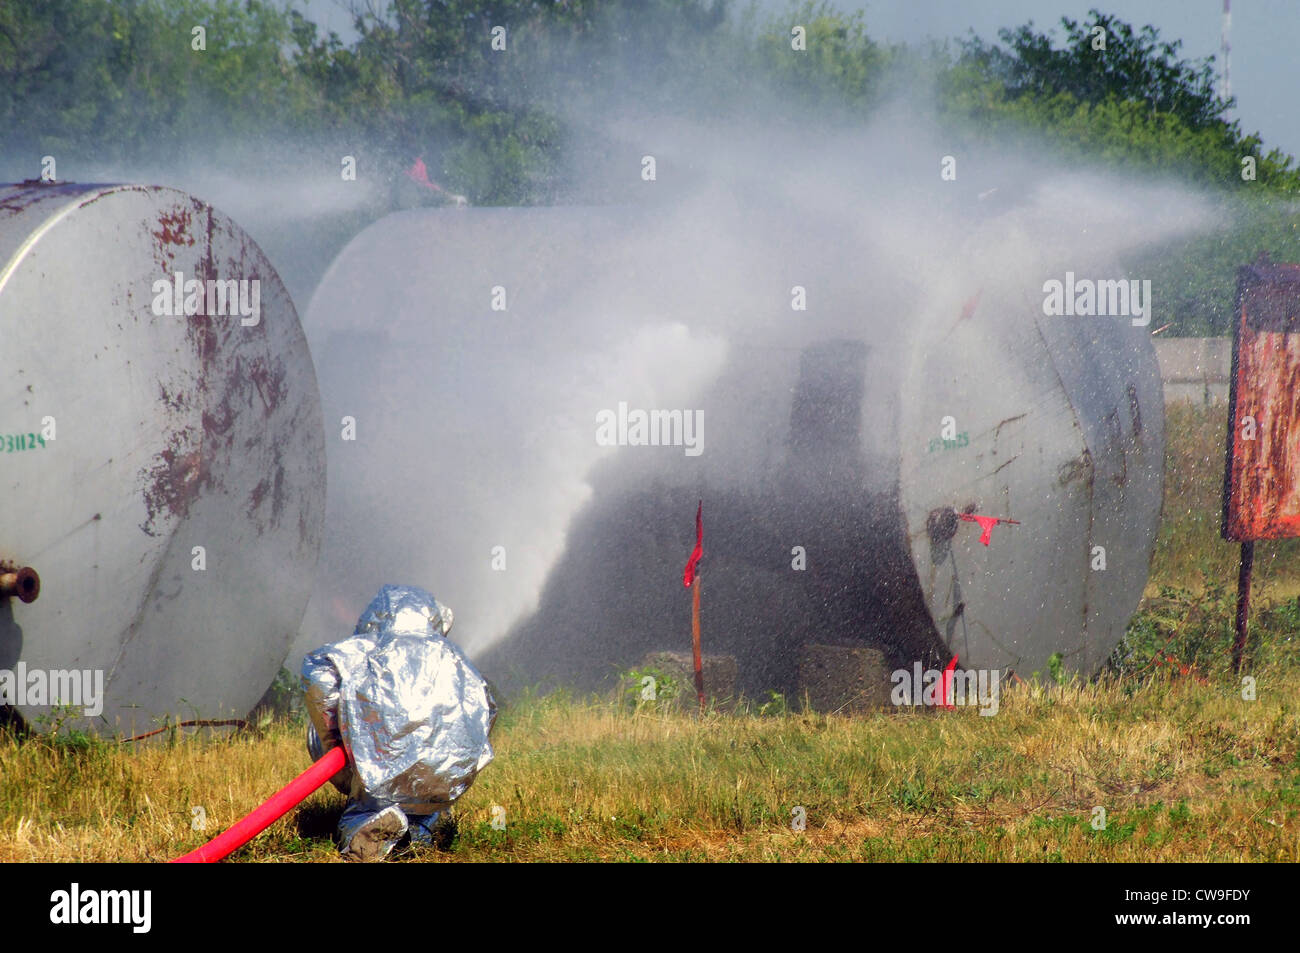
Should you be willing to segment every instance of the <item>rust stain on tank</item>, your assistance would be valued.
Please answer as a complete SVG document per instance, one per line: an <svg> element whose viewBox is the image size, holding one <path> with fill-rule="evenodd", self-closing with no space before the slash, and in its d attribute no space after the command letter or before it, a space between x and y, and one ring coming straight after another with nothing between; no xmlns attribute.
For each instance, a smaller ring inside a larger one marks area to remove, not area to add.
<svg viewBox="0 0 1300 953"><path fill-rule="evenodd" d="M260 357L254 360L248 374L249 378L255 386L262 401L266 414L269 415L274 412L287 395L286 371L283 363L277 362L274 367L269 366L267 360Z"/></svg>
<svg viewBox="0 0 1300 953"><path fill-rule="evenodd" d="M1127 480L1127 456L1124 446L1123 432L1118 410L1112 410L1104 419L1106 430L1105 460L1112 466L1117 458L1119 466L1117 471L1110 473L1110 479L1117 487L1123 487Z"/></svg>
<svg viewBox="0 0 1300 953"><path fill-rule="evenodd" d="M266 495L270 488L270 484L266 479L262 479L256 485L251 492L249 498L250 505L249 510L250 517L254 516L257 508L260 507Z"/></svg>
<svg viewBox="0 0 1300 953"><path fill-rule="evenodd" d="M222 401L211 411L205 411L202 416L202 424L205 435L219 437L227 435L231 430L234 424L235 416L231 410L228 401Z"/></svg>
<svg viewBox="0 0 1300 953"><path fill-rule="evenodd" d="M1080 479L1084 479L1091 485L1093 474L1093 466L1090 452L1086 448L1079 457L1070 460L1058 467L1058 484L1063 486Z"/></svg>
<svg viewBox="0 0 1300 953"><path fill-rule="evenodd" d="M279 459L279 453L277 449L275 456L275 470L272 493L272 524L278 527L286 502L286 492L284 476L284 468Z"/></svg>
<svg viewBox="0 0 1300 953"><path fill-rule="evenodd" d="M176 246L193 246L195 242L192 232L193 221L189 209L181 208L174 211L160 213L157 226L150 232L158 253L157 261L160 268L170 278L174 268Z"/></svg>
<svg viewBox="0 0 1300 953"><path fill-rule="evenodd" d="M159 393L161 404L170 411L179 413L185 410L188 406L188 400L185 395L171 392L167 388L161 381L159 384Z"/></svg>
<svg viewBox="0 0 1300 953"><path fill-rule="evenodd" d="M153 465L141 473L144 483L142 495L146 507L147 517L141 528L148 536L159 536L159 522L168 518L182 519L188 514L189 508L196 498L202 481L203 457L200 450L186 449L194 443L188 431L179 431L172 434L165 449L156 454Z"/></svg>
<svg viewBox="0 0 1300 953"><path fill-rule="evenodd" d="M191 316L187 320L187 335L203 370L203 380L207 382L212 380L214 358L218 355L223 338L219 320L206 314L206 306L200 309L201 313ZM213 257L211 211L200 203L194 201L194 213L206 219L203 223L205 242L204 252L194 276L206 290L206 282L216 278L216 265ZM190 211L182 213L186 219L190 221Z"/></svg>
<svg viewBox="0 0 1300 953"><path fill-rule="evenodd" d="M39 179L26 179L18 184L19 188L9 195L0 205L0 213L6 213L3 217L10 217L21 213L51 195L73 195L78 190L68 188L76 184L62 180L50 181Z"/></svg>
<svg viewBox="0 0 1300 953"><path fill-rule="evenodd" d="M160 245L179 245L194 246L194 239L191 233L192 220L190 211L186 209L181 209L173 213L165 213L159 216L159 227L152 233Z"/></svg>
<svg viewBox="0 0 1300 953"><path fill-rule="evenodd" d="M261 479L249 494L247 515L257 523L259 532L264 532L269 528L278 528L288 501L288 494L285 481L285 470L280 449L277 445L272 451L271 477ZM270 510L269 518L263 520L258 511L269 496Z"/></svg>
<svg viewBox="0 0 1300 953"><path fill-rule="evenodd" d="M1140 442L1142 435L1142 422L1140 406L1136 386L1131 381L1127 386L1126 391L1129 401L1130 419L1135 440Z"/></svg>
<svg viewBox="0 0 1300 953"><path fill-rule="evenodd" d="M994 430L994 438L996 439L1000 434L1002 427L1009 423L1025 418L1029 414L1023 413L1018 415L1006 418L999 422Z"/></svg>

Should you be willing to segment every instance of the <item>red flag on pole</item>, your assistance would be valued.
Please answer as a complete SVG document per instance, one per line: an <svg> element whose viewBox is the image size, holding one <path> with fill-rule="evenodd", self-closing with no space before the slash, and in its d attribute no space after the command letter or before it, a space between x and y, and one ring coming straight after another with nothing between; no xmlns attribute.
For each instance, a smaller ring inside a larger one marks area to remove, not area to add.
<svg viewBox="0 0 1300 953"><path fill-rule="evenodd" d="M696 517L696 543L684 571L683 578L684 586L693 590L692 623L694 678L698 701L701 713L706 709L706 703L702 671L702 658L700 638L700 605L701 577L696 575L696 567L702 555L702 500L699 501Z"/></svg>
<svg viewBox="0 0 1300 953"><path fill-rule="evenodd" d="M418 184L432 191L440 194L458 206L463 206L468 203L464 196L453 194L429 179L427 167L422 158L416 158L412 166L405 171L405 175Z"/></svg>
<svg viewBox="0 0 1300 953"><path fill-rule="evenodd" d="M405 171L406 175L418 184L433 191L440 192L444 192L444 189L429 179L427 167L422 158L416 158L412 167Z"/></svg>
<svg viewBox="0 0 1300 953"><path fill-rule="evenodd" d="M695 546L685 567L683 578L684 587L690 588L695 578L696 566L702 555L702 500L698 504L696 519L696 541Z"/></svg>

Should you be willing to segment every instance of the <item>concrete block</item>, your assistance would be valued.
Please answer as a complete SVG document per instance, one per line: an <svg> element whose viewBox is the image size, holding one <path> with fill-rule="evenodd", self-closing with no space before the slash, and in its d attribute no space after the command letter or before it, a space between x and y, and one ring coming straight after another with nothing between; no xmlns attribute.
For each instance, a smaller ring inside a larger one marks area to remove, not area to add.
<svg viewBox="0 0 1300 953"><path fill-rule="evenodd" d="M670 677L678 686L677 703L684 708L697 709L698 704L694 681L694 661L692 653L661 651L647 654L641 662L639 671L658 671ZM738 670L735 657L730 655L706 655L702 656L701 665L706 699L710 700L718 709L727 710L735 703L737 692Z"/></svg>
<svg viewBox="0 0 1300 953"><path fill-rule="evenodd" d="M799 667L799 698L806 697L811 708L823 712L855 712L876 710L889 705L890 671L882 651L867 647L808 644L802 650Z"/></svg>

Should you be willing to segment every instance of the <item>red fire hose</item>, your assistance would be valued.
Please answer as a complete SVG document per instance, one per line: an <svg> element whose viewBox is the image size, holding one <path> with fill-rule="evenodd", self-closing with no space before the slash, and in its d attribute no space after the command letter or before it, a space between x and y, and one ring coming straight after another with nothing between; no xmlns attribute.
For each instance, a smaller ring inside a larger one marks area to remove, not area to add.
<svg viewBox="0 0 1300 953"><path fill-rule="evenodd" d="M170 862L175 863L211 863L221 860L256 836L323 785L347 764L346 754L342 745L333 748L310 767L268 800L234 825L203 846Z"/></svg>

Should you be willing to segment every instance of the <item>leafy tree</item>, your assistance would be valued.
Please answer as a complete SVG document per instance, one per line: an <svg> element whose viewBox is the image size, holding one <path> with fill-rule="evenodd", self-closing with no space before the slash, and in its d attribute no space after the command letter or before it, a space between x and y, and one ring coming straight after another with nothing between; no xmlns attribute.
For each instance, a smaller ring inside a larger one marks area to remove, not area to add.
<svg viewBox="0 0 1300 953"><path fill-rule="evenodd" d="M156 162L285 123L302 114L309 92L283 51L291 39L289 19L282 9L252 0L241 3L216 0L49 0L41 4L0 4L0 124L5 152L92 158L98 161L147 158ZM204 26L206 49L194 50L192 29Z"/></svg>
<svg viewBox="0 0 1300 953"><path fill-rule="evenodd" d="M886 72L896 51L878 44L868 36L862 10L848 15L839 13L825 1L806 0L785 14L773 17L757 38L754 72L776 89L796 97L800 107L844 106L861 110L878 102ZM792 50L792 30L797 26L804 28L804 50Z"/></svg>
<svg viewBox="0 0 1300 953"><path fill-rule="evenodd" d="M1111 98L1144 101L1152 112L1174 115L1194 130L1221 121L1232 103L1217 97L1213 87L1213 56L1189 63L1178 58L1181 41L1160 41L1158 30L1149 24L1136 33L1130 25L1093 8L1088 22L1082 24L1064 16L1061 21L1066 33L1065 46L1057 48L1048 35L1032 32L1032 21L1014 30L1001 29L998 36L1010 49L1004 50L973 37L964 43L967 58L978 64L984 74L1001 82L1009 97L1027 94L1049 98L1066 92L1079 101L1097 104Z"/></svg>
<svg viewBox="0 0 1300 953"><path fill-rule="evenodd" d="M435 175L443 176L478 205L553 201L574 185L560 178L568 125L588 107L608 100L609 89L636 89L646 95L642 105L650 108L655 98L676 92L674 69L683 59L724 34L726 6L719 0L650 0L639 4L575 0L563 4L516 0L392 0L384 14L358 9L355 56L376 71L371 87L384 92L369 104L364 120L395 154L422 155ZM318 74L330 60L347 60L342 49L328 55L317 42L311 55ZM508 55L493 47L493 29L503 28Z"/></svg>
<svg viewBox="0 0 1300 953"><path fill-rule="evenodd" d="M987 136L1001 135L1013 127L1034 130L1070 152L1130 166L1174 173L1217 186L1241 185L1242 157L1254 157L1257 183L1273 189L1300 191L1300 178L1292 158L1275 149L1263 156L1260 135L1243 136L1238 124L1224 118L1232 102L1218 97L1213 88L1213 57L1188 62L1177 57L1182 41L1162 42L1157 29L1149 25L1136 32L1131 25L1094 9L1084 24L1062 17L1066 45L1057 48L1050 35L1033 32L1032 23L998 32L1006 50L973 37L961 43L963 53L946 78L949 114L974 119ZM1105 49L1099 47L1098 27L1105 32Z"/></svg>
<svg viewBox="0 0 1300 953"><path fill-rule="evenodd" d="M1213 59L1183 60L1180 43L1094 10L1083 23L1063 17L1064 40L1025 25L999 32L1000 45L970 38L956 47L923 50L880 44L869 35L863 13L842 14L825 0L799 0L781 13L733 17L727 0L370 0L354 0L358 40L345 44L281 0L49 0L38 3L0 2L0 175L10 178L35 175L41 154L55 154L66 176L66 159L177 168L195 159L235 166L248 153L279 156L313 143L324 156L354 153L369 175L392 184L374 205L322 217L310 235L283 235L282 243L301 260L324 261L360 227L394 208L440 200L401 174L419 156L436 182L478 204L527 204L598 200L602 187L578 172L583 150L608 157L624 146L610 137L608 119L663 113L700 119L745 116L778 125L816 110L820 116L861 121L895 90L935 81L939 119L956 144L1003 143L1021 134L1048 145L1066 162L1083 160L1135 173L1156 173L1205 186L1222 197L1227 233L1148 251L1131 267L1176 289L1173 333L1215 333L1229 327L1236 267L1266 249L1278 260L1300 260L1300 222L1290 209L1300 182L1294 159L1242 132L1213 86ZM505 26L508 55L492 49L494 26ZM191 30L205 26L207 50L193 50ZM794 25L805 30L806 50L790 49ZM1241 179L1243 156L1255 160L1255 181ZM1104 31L1105 49L1094 49L1096 29Z"/></svg>

